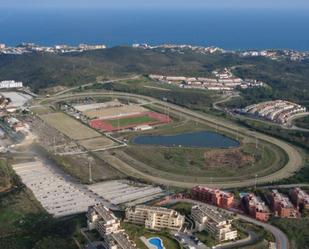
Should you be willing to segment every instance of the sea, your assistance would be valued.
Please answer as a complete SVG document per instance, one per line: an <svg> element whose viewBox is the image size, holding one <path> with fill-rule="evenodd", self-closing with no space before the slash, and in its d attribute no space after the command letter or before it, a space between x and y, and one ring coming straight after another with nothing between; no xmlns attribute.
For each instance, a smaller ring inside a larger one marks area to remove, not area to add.
<svg viewBox="0 0 309 249"><path fill-rule="evenodd" d="M263 49L292 49L304 51L309 51L309 15L308 10L296 10L252 9L188 8L132 8L106 8L102 7L94 8L77 8L17 7L0 7L0 43L14 46L24 42L32 42L42 45L50 45L63 44L76 45L81 43L98 44L105 44L110 47L120 45L130 45L134 43L144 43L155 45L166 43L199 45L204 46L215 46L230 50Z"/></svg>

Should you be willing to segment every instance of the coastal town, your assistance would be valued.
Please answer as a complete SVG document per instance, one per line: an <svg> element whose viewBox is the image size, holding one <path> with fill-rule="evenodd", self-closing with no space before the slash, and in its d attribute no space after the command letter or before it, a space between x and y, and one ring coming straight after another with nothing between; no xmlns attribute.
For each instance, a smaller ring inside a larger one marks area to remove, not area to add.
<svg viewBox="0 0 309 249"><path fill-rule="evenodd" d="M12 46L8 46L5 44L0 44L0 54L8 54L21 55L27 53L41 52L42 53L60 53L58 54L67 53L82 52L91 50L95 50L106 49L106 45L100 44L93 45L85 44L80 44L77 46L72 46L64 44L63 45L47 46L41 46L34 43L25 43L25 42L14 47Z"/></svg>
<svg viewBox="0 0 309 249"><path fill-rule="evenodd" d="M175 52L182 54L186 52L186 51L190 51L203 54L212 54L216 53L229 54L237 55L241 57L262 57L269 58L273 60L277 60L288 59L292 61L303 61L309 59L309 51L300 51L284 49L280 50L276 49L262 50L250 50L242 51L226 50L218 47L212 46L207 47L190 45L165 44L159 45L153 46L155 45L141 44L133 44L132 47L135 48L145 49L152 50L158 50L164 52L168 51Z"/></svg>

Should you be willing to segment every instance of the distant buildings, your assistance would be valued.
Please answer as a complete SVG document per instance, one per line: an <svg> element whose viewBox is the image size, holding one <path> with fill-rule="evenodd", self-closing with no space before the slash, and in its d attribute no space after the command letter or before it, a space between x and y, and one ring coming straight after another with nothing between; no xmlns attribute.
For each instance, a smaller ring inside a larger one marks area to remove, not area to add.
<svg viewBox="0 0 309 249"><path fill-rule="evenodd" d="M81 44L77 46L60 45L56 45L53 47L40 46L33 43L23 43L15 47L8 47L4 45L6 44L0 44L0 54L12 54L19 55L27 53L39 52L50 53L60 53L60 54L64 53L81 52L91 50L105 49L107 45L99 44L93 45L85 44Z"/></svg>
<svg viewBox="0 0 309 249"><path fill-rule="evenodd" d="M270 210L260 198L251 193L249 193L242 197L242 201L245 211L252 217L256 219L264 222L268 221L268 220L270 216Z"/></svg>
<svg viewBox="0 0 309 249"><path fill-rule="evenodd" d="M246 79L246 80L236 77L232 74L231 70L226 68L220 71L213 71L213 78L199 77L170 76L156 75L153 74L149 75L149 78L156 81L167 84L172 84L178 86L182 88L191 88L204 89L218 91L232 91L239 87L244 89L254 87L264 87L265 83L254 80Z"/></svg>
<svg viewBox="0 0 309 249"><path fill-rule="evenodd" d="M147 206L143 205L138 205L138 206L126 209L126 221L133 224L144 225L147 229L156 230L167 229L177 231L181 229L184 223L185 217L181 215L177 212L171 209L164 208L160 207Z"/></svg>
<svg viewBox="0 0 309 249"><path fill-rule="evenodd" d="M291 189L289 193L291 198L292 203L296 206L299 211L303 211L305 209L309 210L309 195L304 191L297 187L298 188L295 188Z"/></svg>
<svg viewBox="0 0 309 249"><path fill-rule="evenodd" d="M283 218L296 218L298 214L297 210L295 209L293 205L290 201L289 198L281 193L278 192L278 190L272 190L271 194L270 195L270 199L272 210L274 211L275 215L280 217Z"/></svg>
<svg viewBox="0 0 309 249"><path fill-rule="evenodd" d="M130 240L129 236L125 232L121 227L120 221L111 211L101 204L94 205L96 206L89 207L87 214L86 213L87 219L88 229L91 230L96 229L102 237L104 239L103 244L106 249L135 249L137 248L134 242Z"/></svg>
<svg viewBox="0 0 309 249"><path fill-rule="evenodd" d="M22 88L23 87L23 83L21 82L17 82L13 80L8 80L4 81L0 81L0 89L18 88Z"/></svg>
<svg viewBox="0 0 309 249"><path fill-rule="evenodd" d="M217 206L222 208L226 208L227 209L233 206L234 200L234 195L231 193L217 189L214 189L206 187L200 186L196 186L191 190L191 194L193 199Z"/></svg>
<svg viewBox="0 0 309 249"><path fill-rule="evenodd" d="M282 100L278 100L274 101L269 101L256 104L245 107L242 111L244 113L253 115L281 124L286 124L287 122L293 115L306 112L306 108L300 105L290 102Z"/></svg>
<svg viewBox="0 0 309 249"><path fill-rule="evenodd" d="M214 208L209 207L205 205L198 205L192 207L191 214L194 221L198 230L201 231L205 229L218 241L220 242L222 241L233 240L237 238L237 230L232 228L232 223L231 225L232 220Z"/></svg>

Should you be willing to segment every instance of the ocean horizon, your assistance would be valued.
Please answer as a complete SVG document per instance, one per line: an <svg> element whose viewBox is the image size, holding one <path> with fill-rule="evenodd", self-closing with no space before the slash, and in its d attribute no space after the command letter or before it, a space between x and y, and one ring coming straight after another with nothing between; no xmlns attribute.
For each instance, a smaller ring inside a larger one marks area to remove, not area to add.
<svg viewBox="0 0 309 249"><path fill-rule="evenodd" d="M81 43L98 44L105 44L109 47L121 45L131 45L135 43L146 43L152 45L156 45L168 43L175 44L187 44L203 46L215 46L230 50L265 49L291 49L303 51L309 51L309 32L306 32L309 26L309 16L306 10L300 11L291 10L251 9L224 9L208 8L197 9L193 8L187 9L179 9L141 8L137 9L95 8L29 8L8 7L0 9L0 42L12 46L18 45L22 42L32 42L42 45L50 46L58 44L76 45Z"/></svg>

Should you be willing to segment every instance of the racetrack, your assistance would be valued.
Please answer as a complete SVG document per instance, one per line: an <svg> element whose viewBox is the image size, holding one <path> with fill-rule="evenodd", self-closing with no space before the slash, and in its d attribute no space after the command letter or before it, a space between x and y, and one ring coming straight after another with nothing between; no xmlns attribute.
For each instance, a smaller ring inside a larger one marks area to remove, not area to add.
<svg viewBox="0 0 309 249"><path fill-rule="evenodd" d="M286 164L279 170L266 176L257 177L257 183L260 184L271 183L291 176L302 167L303 163L302 157L299 151L291 145L283 141L261 133L251 131L246 128L238 126L230 121L206 114L199 113L170 103L165 102L149 97L133 94L114 92L103 92L86 92L82 93L53 96L48 99L48 102L56 102L60 100L70 99L82 96L109 96L131 98L131 99L140 100L144 103L154 103L163 106L167 106L172 111L174 111L195 120L202 122L206 122L208 126L216 127L221 131L236 133L252 140L258 139L275 145L284 150L288 158ZM168 179L163 175L159 177L153 176L147 173L142 172L125 162L124 162L112 155L106 155L105 160L109 162L114 167L128 175L147 180L160 184L171 186L184 187L190 188L196 185L196 182L192 181L177 181ZM223 181L218 181L214 178L211 182L206 182L201 185L215 186L225 188L248 186L252 186L256 183L254 178L238 181L227 179ZM46 102L47 99L43 100Z"/></svg>

